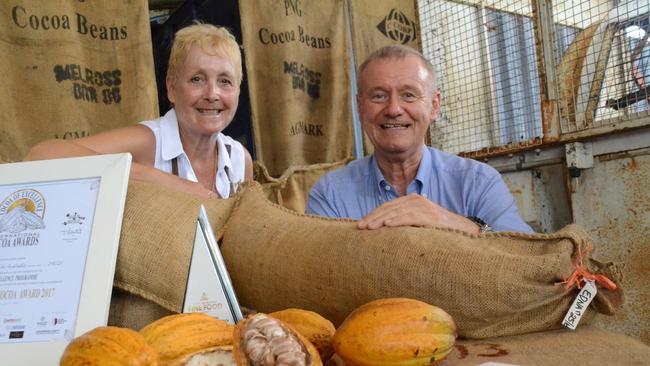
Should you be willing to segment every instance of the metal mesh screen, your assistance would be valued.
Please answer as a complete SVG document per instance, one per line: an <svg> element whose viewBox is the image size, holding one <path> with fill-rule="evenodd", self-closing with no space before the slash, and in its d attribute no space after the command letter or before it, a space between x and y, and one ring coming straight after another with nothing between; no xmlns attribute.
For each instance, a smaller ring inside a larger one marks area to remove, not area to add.
<svg viewBox="0 0 650 366"><path fill-rule="evenodd" d="M540 137L542 133L541 124L540 100L535 51L535 42L530 3L509 0L491 2L489 7L483 2L464 2L437 0L420 0L418 3L423 53L432 62L437 73L438 83L443 99L440 116L431 131L431 145L453 153L475 151L490 147L514 144Z"/></svg>
<svg viewBox="0 0 650 366"><path fill-rule="evenodd" d="M648 116L650 111L650 45L647 41L650 30L648 2L643 0L632 0L613 2L601 1L574 0L555 6L553 11L558 45L567 45L559 64L557 77L560 94L560 126L563 134L594 129L611 127L621 122L632 122ZM568 33L558 32L559 27L570 27L578 32Z"/></svg>
<svg viewBox="0 0 650 366"><path fill-rule="evenodd" d="M440 116L431 129L431 145L455 153L498 151L500 147L510 149L526 145L543 137L542 118L540 88L532 5L530 0L418 0L418 6L423 53L432 63L437 73L438 83L443 99ZM551 67L556 82L548 86L556 91L558 102L553 123L560 123L559 133L564 134L617 124L648 116L650 97L650 48L648 40L648 0L621 0L622 5L611 5L613 1L569 0L552 2L552 30L540 33L550 39L539 39L540 43L548 44L555 53Z"/></svg>

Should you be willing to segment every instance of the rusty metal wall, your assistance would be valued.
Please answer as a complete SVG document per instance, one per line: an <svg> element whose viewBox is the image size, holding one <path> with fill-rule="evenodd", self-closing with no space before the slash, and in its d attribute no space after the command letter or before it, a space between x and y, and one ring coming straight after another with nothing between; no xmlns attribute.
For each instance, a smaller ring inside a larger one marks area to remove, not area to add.
<svg viewBox="0 0 650 366"><path fill-rule="evenodd" d="M595 258L618 263L623 274L623 285L626 301L621 312L613 317L601 317L598 322L606 328L638 338L646 344L650 344L650 149L642 149L602 155L596 157L593 168L584 170L580 176L576 192L572 194L573 214L576 223L587 229L593 239L596 250L594 254Z"/></svg>
<svg viewBox="0 0 650 366"><path fill-rule="evenodd" d="M567 149L563 144L527 152L492 158L486 161L500 171L517 201L521 216L539 232L553 232L567 224L574 222L586 229L592 239L595 250L593 257L604 262L614 262L622 275L622 286L625 297L625 302L620 312L613 317L599 316L596 321L601 327L636 338L650 346L650 127L607 136L599 136L583 141L591 155L585 160L594 161L576 172L577 177L572 177L567 166Z"/></svg>
<svg viewBox="0 0 650 366"><path fill-rule="evenodd" d="M567 198L567 192L564 182L564 165L560 164L541 166L521 171L507 172L503 174L504 180L510 189L517 202L520 215L536 232L545 233L550 233L558 230L572 222L571 210Z"/></svg>

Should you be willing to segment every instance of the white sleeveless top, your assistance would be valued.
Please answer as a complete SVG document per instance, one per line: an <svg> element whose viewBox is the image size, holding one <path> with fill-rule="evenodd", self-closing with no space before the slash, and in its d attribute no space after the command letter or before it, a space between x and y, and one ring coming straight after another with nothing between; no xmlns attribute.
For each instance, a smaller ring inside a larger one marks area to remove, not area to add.
<svg viewBox="0 0 650 366"><path fill-rule="evenodd" d="M177 157L178 169L178 176L194 182L198 182L190 161L184 150L181 142L175 110L171 109L162 118L140 122L152 130L156 141L156 150L154 167L165 172L172 173L172 161ZM245 157L244 148L240 143L228 136L219 133L217 137L217 171L215 179L216 190L221 197L227 198L233 193L231 183L239 183L245 179ZM227 146L231 146L229 154Z"/></svg>

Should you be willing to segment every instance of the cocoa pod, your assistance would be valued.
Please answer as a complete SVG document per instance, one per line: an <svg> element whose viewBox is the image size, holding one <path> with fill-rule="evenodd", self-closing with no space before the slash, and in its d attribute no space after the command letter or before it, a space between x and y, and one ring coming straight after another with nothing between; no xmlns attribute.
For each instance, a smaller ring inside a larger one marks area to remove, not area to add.
<svg viewBox="0 0 650 366"><path fill-rule="evenodd" d="M234 325L201 313L191 313L187 314L177 314L164 317L153 322L143 328L140 332L151 346L158 351L162 366L189 366L193 364L200 364L199 360L217 360L209 362L216 364L234 365L232 350Z"/></svg>
<svg viewBox="0 0 650 366"><path fill-rule="evenodd" d="M317 349L322 360L328 360L334 352L332 341L333 336L336 330L332 322L323 317L319 314L315 312L301 309L290 308L284 310L270 313L267 315L281 320L289 324L312 343Z"/></svg>
<svg viewBox="0 0 650 366"><path fill-rule="evenodd" d="M435 364L445 358L452 350L456 337L456 326L451 316L441 309L418 300L402 298L388 298L369 302L350 313L337 330L334 336L333 343L336 353L348 365L362 366L395 365L421 366Z"/></svg>
<svg viewBox="0 0 650 366"><path fill-rule="evenodd" d="M79 365L96 366L120 366L124 365L135 366L159 366L159 355L138 332L127 328L111 327L98 327L72 340L67 346L60 360L60 366L75 366Z"/></svg>
<svg viewBox="0 0 650 366"><path fill-rule="evenodd" d="M262 313L257 313L240 321L235 328L233 352L237 366L323 366L317 349L302 335L289 324L285 322Z"/></svg>

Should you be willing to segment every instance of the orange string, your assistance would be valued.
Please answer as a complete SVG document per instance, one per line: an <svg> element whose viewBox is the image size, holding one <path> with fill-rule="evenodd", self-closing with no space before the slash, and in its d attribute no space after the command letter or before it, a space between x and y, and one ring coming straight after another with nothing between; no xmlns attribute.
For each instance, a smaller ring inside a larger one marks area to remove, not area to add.
<svg viewBox="0 0 650 366"><path fill-rule="evenodd" d="M574 271L568 278L561 282L555 284L564 284L566 290L574 286L580 289L583 287L586 280L590 280L594 281L601 286L612 291L617 289L617 285L604 275L596 274L592 274L584 264L582 258L586 258L593 249L591 245L588 245L583 254L582 247L578 244L577 255L572 260Z"/></svg>

